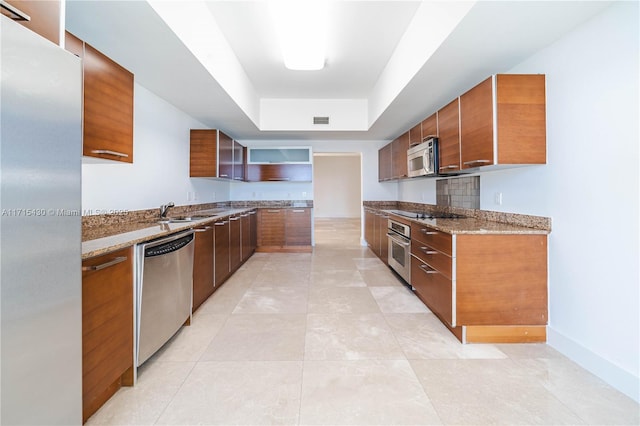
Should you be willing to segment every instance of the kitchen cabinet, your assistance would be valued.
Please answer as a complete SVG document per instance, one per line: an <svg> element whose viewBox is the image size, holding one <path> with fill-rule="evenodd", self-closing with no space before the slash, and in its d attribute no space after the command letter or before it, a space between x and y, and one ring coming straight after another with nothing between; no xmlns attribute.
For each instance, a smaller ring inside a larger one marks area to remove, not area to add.
<svg viewBox="0 0 640 426"><path fill-rule="evenodd" d="M365 231L365 241L367 242L367 246L373 250L373 244L375 229L375 213L371 210L366 208L364 209Z"/></svg>
<svg viewBox="0 0 640 426"><path fill-rule="evenodd" d="M241 223L241 215L236 215L229 218L229 249L230 271L233 272L239 268L242 262L242 246Z"/></svg>
<svg viewBox="0 0 640 426"><path fill-rule="evenodd" d="M254 182L277 182L281 181L292 182L312 182L312 153L310 147L273 147L271 148L247 148L247 181Z"/></svg>
<svg viewBox="0 0 640 426"><path fill-rule="evenodd" d="M423 138L422 133L422 122L420 122L409 130L408 134L409 138L409 144L407 148L417 145L421 143Z"/></svg>
<svg viewBox="0 0 640 426"><path fill-rule="evenodd" d="M421 129L422 139L430 137L438 137L438 122L439 118L437 113L435 113L430 116L424 119L421 123Z"/></svg>
<svg viewBox="0 0 640 426"><path fill-rule="evenodd" d="M20 24L58 45L62 45L60 38L60 29L62 9L60 0L10 0L3 3L8 5L8 9L5 9L3 4L3 13ZM8 10L14 8L30 17L30 20L16 19L18 16Z"/></svg>
<svg viewBox="0 0 640 426"><path fill-rule="evenodd" d="M399 179L408 178L407 152L410 146L410 132L406 132L392 142L392 152L391 156L392 162L392 170L391 177L394 179Z"/></svg>
<svg viewBox="0 0 640 426"><path fill-rule="evenodd" d="M190 129L190 177L218 178L225 179L232 179L235 170L233 161L234 147L234 142L232 138L221 131L216 129Z"/></svg>
<svg viewBox="0 0 640 426"><path fill-rule="evenodd" d="M460 96L460 137L462 169L471 169L484 166L524 164L546 164L546 126L545 75L527 75L499 74L490 77Z"/></svg>
<svg viewBox="0 0 640 426"><path fill-rule="evenodd" d="M82 266L82 376L83 422L99 409L121 386L132 386L134 377L134 339L133 335L134 323L133 290L133 255L131 247L104 255L84 260Z"/></svg>
<svg viewBox="0 0 640 426"><path fill-rule="evenodd" d="M245 181L245 169L246 163L247 151L246 147L245 147L235 140L233 140L233 168L232 179L235 181Z"/></svg>
<svg viewBox="0 0 640 426"><path fill-rule="evenodd" d="M365 239L369 248L373 251L376 256L386 264L388 263L388 241L387 237L388 221L388 215L382 212L383 211L365 209Z"/></svg>
<svg viewBox="0 0 640 426"><path fill-rule="evenodd" d="M244 262L254 253L256 245L255 240L256 242L255 233L257 229L256 223L257 219L257 213L255 210L248 212L241 215L241 238L242 242L241 247L241 254L242 262Z"/></svg>
<svg viewBox="0 0 640 426"><path fill-rule="evenodd" d="M258 228L257 251L268 252L311 252L311 208L281 208L279 209L258 209Z"/></svg>
<svg viewBox="0 0 640 426"><path fill-rule="evenodd" d="M392 159L392 150L393 142L388 144L381 148L378 152L378 179L380 182L390 180L392 179L393 168Z"/></svg>
<svg viewBox="0 0 640 426"><path fill-rule="evenodd" d="M87 43L82 42L82 49L83 79L83 156L129 163L133 163L133 132L134 78L133 74ZM70 49L77 51L79 47L78 39L72 41ZM65 37L72 40L72 36Z"/></svg>
<svg viewBox="0 0 640 426"><path fill-rule="evenodd" d="M195 229L194 255L193 276L193 295L192 310L195 311L214 291L214 231L212 225L207 225Z"/></svg>
<svg viewBox="0 0 640 426"><path fill-rule="evenodd" d="M422 224L412 223L412 285L419 297L463 343L472 342L534 342L546 340L547 308L547 235L534 234L447 234Z"/></svg>
<svg viewBox="0 0 640 426"><path fill-rule="evenodd" d="M439 173L443 174L452 173L459 173L461 169L460 148L460 142L459 99L457 98L439 110L437 114L438 127L439 165Z"/></svg>
<svg viewBox="0 0 640 426"><path fill-rule="evenodd" d="M230 225L229 220L219 220L214 223L214 285L216 289L231 275L230 265Z"/></svg>

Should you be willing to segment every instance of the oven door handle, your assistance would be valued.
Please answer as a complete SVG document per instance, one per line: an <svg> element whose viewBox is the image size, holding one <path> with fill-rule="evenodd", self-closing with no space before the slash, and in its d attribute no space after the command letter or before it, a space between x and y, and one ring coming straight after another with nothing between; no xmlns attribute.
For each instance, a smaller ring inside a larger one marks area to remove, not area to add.
<svg viewBox="0 0 640 426"><path fill-rule="evenodd" d="M390 233L387 233L387 236L396 243L405 247L409 247L410 246L410 242L406 242L400 239L396 238L394 234Z"/></svg>

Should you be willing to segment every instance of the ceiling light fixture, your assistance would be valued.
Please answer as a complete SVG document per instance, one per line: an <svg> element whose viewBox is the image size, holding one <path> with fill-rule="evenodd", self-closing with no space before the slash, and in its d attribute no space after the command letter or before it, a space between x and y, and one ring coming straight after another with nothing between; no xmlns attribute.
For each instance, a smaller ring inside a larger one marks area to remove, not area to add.
<svg viewBox="0 0 640 426"><path fill-rule="evenodd" d="M287 68L293 70L321 70L325 64L328 18L328 0L273 0L269 2L272 17L278 36L284 59L284 63Z"/></svg>

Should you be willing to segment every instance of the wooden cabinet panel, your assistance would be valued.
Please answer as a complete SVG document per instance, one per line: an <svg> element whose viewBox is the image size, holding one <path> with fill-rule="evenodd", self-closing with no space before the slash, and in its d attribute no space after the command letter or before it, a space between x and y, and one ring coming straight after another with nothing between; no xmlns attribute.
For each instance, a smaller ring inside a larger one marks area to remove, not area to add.
<svg viewBox="0 0 640 426"><path fill-rule="evenodd" d="M393 142L386 145L379 150L378 155L378 181L384 181L392 179L392 148Z"/></svg>
<svg viewBox="0 0 640 426"><path fill-rule="evenodd" d="M467 92L460 96L460 120L462 169L484 166L494 164L493 101L493 79L490 77Z"/></svg>
<svg viewBox="0 0 640 426"><path fill-rule="evenodd" d="M411 247L411 251L413 255L419 258L431 268L437 270L445 276L450 279L452 278L452 261L451 257L427 245L423 245L418 241L412 241Z"/></svg>
<svg viewBox="0 0 640 426"><path fill-rule="evenodd" d="M250 257L252 253L251 242L251 219L249 213L245 213L241 215L240 223L241 225L241 256L242 262L246 261Z"/></svg>
<svg viewBox="0 0 640 426"><path fill-rule="evenodd" d="M367 246L373 250L373 246L375 230L375 214L372 210L365 209L365 239L367 243Z"/></svg>
<svg viewBox="0 0 640 426"><path fill-rule="evenodd" d="M258 228L258 247L263 246L285 246L285 213L283 209L259 209Z"/></svg>
<svg viewBox="0 0 640 426"><path fill-rule="evenodd" d="M428 137L439 137L438 122L438 117L437 113L435 113L423 120L421 124L421 128L422 140Z"/></svg>
<svg viewBox="0 0 640 426"><path fill-rule="evenodd" d="M210 130L190 129L190 177L217 177L217 157L218 153L217 146L217 130Z"/></svg>
<svg viewBox="0 0 640 426"><path fill-rule="evenodd" d="M193 277L193 303L192 310L195 311L214 291L214 235L213 226L206 226L195 230Z"/></svg>
<svg viewBox="0 0 640 426"><path fill-rule="evenodd" d="M412 257L411 266L411 283L421 300L443 321L450 325L453 323L452 281L439 271L431 269L423 262L419 259Z"/></svg>
<svg viewBox="0 0 640 426"><path fill-rule="evenodd" d="M120 385L133 385L133 262L132 249L129 248L83 261L82 282L82 304L83 390L83 421L85 421L116 392Z"/></svg>
<svg viewBox="0 0 640 426"><path fill-rule="evenodd" d="M457 97L456 99L438 111L437 115L438 131L439 138L438 142L439 150L439 172L443 174L457 172L461 171L460 146L459 101Z"/></svg>
<svg viewBox="0 0 640 426"><path fill-rule="evenodd" d="M134 75L85 42L83 62L84 72L84 100L83 155L129 163L133 163L133 87Z"/></svg>
<svg viewBox="0 0 640 426"><path fill-rule="evenodd" d="M72 34L65 30L65 50L70 52L82 59L84 56L84 42Z"/></svg>
<svg viewBox="0 0 640 426"><path fill-rule="evenodd" d="M411 225L411 236L412 242L415 241L433 248L446 254L452 257L452 237L451 235L434 229L428 226L413 222Z"/></svg>
<svg viewBox="0 0 640 426"><path fill-rule="evenodd" d="M217 176L220 178L232 179L233 175L233 156L234 150L233 143L233 139L221 131L218 131L218 153L219 157L218 166L219 167Z"/></svg>
<svg viewBox="0 0 640 426"><path fill-rule="evenodd" d="M246 165L247 151L246 147L245 147L234 140L233 143L233 174L232 178L236 181L245 181L245 171Z"/></svg>
<svg viewBox="0 0 640 426"><path fill-rule="evenodd" d="M546 114L545 75L508 75L498 74L496 78L497 113L498 157L498 164L546 164Z"/></svg>
<svg viewBox="0 0 640 426"><path fill-rule="evenodd" d="M250 236L251 234L250 246L251 254L253 254L257 248L258 230L258 210L253 210L249 212L250 224Z"/></svg>
<svg viewBox="0 0 640 426"><path fill-rule="evenodd" d="M28 21L22 20L15 20L20 24L39 34L54 43L60 45L60 29L62 9L60 0L10 0L6 2L32 18ZM13 19L14 17L10 14L6 15Z"/></svg>
<svg viewBox="0 0 640 426"><path fill-rule="evenodd" d="M409 132L406 132L392 142L392 173L391 177L394 179L399 179L408 177L407 162L407 151L410 145L410 137Z"/></svg>
<svg viewBox="0 0 640 426"><path fill-rule="evenodd" d="M409 130L409 147L417 145L421 143L422 143L423 138L422 131L422 123L419 123L413 127Z"/></svg>
<svg viewBox="0 0 640 426"><path fill-rule="evenodd" d="M304 209L285 209L285 221L286 225L285 232L285 245L290 246L311 246L311 209L306 208Z"/></svg>
<svg viewBox="0 0 640 426"><path fill-rule="evenodd" d="M472 325L547 325L547 235L457 235L456 269L457 324Z"/></svg>
<svg viewBox="0 0 640 426"><path fill-rule="evenodd" d="M312 181L312 165L308 164L249 164L247 167L247 181L252 182L269 181L304 182L308 182Z"/></svg>
<svg viewBox="0 0 640 426"><path fill-rule="evenodd" d="M242 261L242 249L241 226L241 216L234 216L229 218L230 226L229 247L230 255L230 271L233 272L241 265Z"/></svg>
<svg viewBox="0 0 640 426"><path fill-rule="evenodd" d="M388 240L387 236L388 224L388 215L381 212L376 216L376 235L377 253L380 259L386 264L388 263Z"/></svg>
<svg viewBox="0 0 640 426"><path fill-rule="evenodd" d="M216 288L222 284L229 276L231 272L230 269L230 226L228 220L222 220L214 223L214 274L215 286Z"/></svg>

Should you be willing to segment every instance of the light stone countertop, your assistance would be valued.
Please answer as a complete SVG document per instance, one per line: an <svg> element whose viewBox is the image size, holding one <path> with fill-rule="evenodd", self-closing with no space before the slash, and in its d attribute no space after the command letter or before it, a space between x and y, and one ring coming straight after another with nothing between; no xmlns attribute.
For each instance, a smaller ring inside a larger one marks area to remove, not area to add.
<svg viewBox="0 0 640 426"><path fill-rule="evenodd" d="M82 242L82 260L128 247L181 231L201 226L230 216L247 212L255 208L243 208L241 209L229 209L207 218L185 222L161 224L156 222L142 222L134 224L128 223L123 226L123 230L112 235Z"/></svg>

